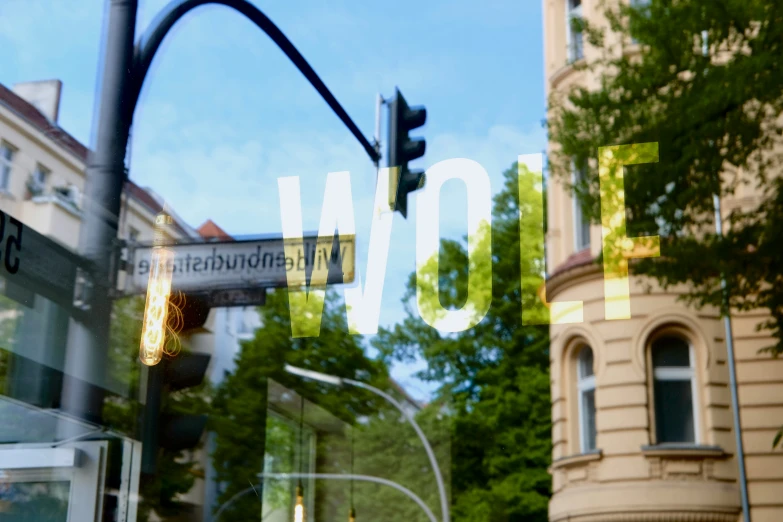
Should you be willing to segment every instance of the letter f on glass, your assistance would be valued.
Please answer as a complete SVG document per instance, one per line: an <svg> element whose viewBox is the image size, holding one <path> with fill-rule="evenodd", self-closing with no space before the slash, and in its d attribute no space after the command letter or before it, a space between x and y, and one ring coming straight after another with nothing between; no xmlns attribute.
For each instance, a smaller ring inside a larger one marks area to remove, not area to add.
<svg viewBox="0 0 783 522"><path fill-rule="evenodd" d="M626 232L626 214L624 184L624 166L658 162L658 142L598 148L601 208L602 242L605 294L605 316L606 320L627 319L631 318L628 260L632 258L658 257L660 253L660 239L658 235L629 238Z"/></svg>

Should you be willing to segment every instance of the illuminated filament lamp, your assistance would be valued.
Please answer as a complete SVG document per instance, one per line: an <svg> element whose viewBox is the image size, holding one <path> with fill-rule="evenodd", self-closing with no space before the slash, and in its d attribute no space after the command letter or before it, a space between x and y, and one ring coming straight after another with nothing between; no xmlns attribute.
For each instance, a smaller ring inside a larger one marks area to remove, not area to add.
<svg viewBox="0 0 783 522"><path fill-rule="evenodd" d="M164 231L165 226L172 223L172 219L164 210L156 216L153 248L151 258L146 302L141 339L139 358L142 363L149 366L156 365L161 361L166 343L167 323L169 311L169 301L171 293L174 251L166 247L166 241Z"/></svg>
<svg viewBox="0 0 783 522"><path fill-rule="evenodd" d="M303 494L303 489L300 481L296 489L296 503L294 509L294 522L305 522L305 514Z"/></svg>

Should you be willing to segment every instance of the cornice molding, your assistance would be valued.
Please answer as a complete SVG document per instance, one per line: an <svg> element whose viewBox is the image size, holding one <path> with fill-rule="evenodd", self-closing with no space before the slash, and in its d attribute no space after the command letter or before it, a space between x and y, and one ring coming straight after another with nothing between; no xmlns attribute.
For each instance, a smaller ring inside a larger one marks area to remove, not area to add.
<svg viewBox="0 0 783 522"><path fill-rule="evenodd" d="M554 461L550 467L551 471L556 469L572 467L578 465L600 460L602 457L602 450L599 449L594 451L563 457Z"/></svg>
<svg viewBox="0 0 783 522"><path fill-rule="evenodd" d="M660 512L641 512L599 513L579 515L569 514L564 514L550 519L550 522L669 522L737 522L739 510L730 512L696 512L680 510Z"/></svg>
<svg viewBox="0 0 783 522"><path fill-rule="evenodd" d="M645 445L640 448L645 457L685 458L721 458L729 456L721 447L717 446L683 445L667 445Z"/></svg>
<svg viewBox="0 0 783 522"><path fill-rule="evenodd" d="M547 297L550 302L556 297L559 292L578 284L583 281L595 278L597 276L603 277L603 266L596 262L596 258L592 258L588 261L571 267L554 275L546 281Z"/></svg>

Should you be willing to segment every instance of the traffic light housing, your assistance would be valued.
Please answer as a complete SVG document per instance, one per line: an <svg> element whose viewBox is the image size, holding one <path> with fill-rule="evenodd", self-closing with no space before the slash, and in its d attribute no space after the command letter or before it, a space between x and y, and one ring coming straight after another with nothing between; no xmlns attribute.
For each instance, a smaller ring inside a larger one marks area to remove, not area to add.
<svg viewBox="0 0 783 522"><path fill-rule="evenodd" d="M208 415L182 414L164 410L164 404L171 393L198 386L202 383L211 358L210 354L198 353L181 353L172 358L166 358L157 365L148 368L146 401L142 424L142 473L153 475L157 470L157 463L160 449L178 451L195 448L198 444L204 431Z"/></svg>
<svg viewBox="0 0 783 522"><path fill-rule="evenodd" d="M408 166L408 162L422 157L426 150L426 141L422 138L410 138L409 132L424 125L426 121L426 107L409 107L401 92L396 88L395 96L389 104L388 167L392 168L397 167L390 177L390 206L392 210L399 211L407 219L407 197L409 193L423 187L425 182L425 173L421 170L411 171Z"/></svg>

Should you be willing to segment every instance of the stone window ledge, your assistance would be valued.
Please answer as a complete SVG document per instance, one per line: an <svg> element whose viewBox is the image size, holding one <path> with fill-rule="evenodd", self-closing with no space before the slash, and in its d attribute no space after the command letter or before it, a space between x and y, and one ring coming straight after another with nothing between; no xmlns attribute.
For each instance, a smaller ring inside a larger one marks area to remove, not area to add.
<svg viewBox="0 0 783 522"><path fill-rule="evenodd" d="M597 449L587 452L573 455L560 458L554 461L550 467L551 470L570 467L599 460L602 458L602 449Z"/></svg>
<svg viewBox="0 0 783 522"><path fill-rule="evenodd" d="M641 447L642 453L647 457L682 458L721 458L727 455L725 451L719 446L691 444L667 443L656 445L646 445Z"/></svg>

